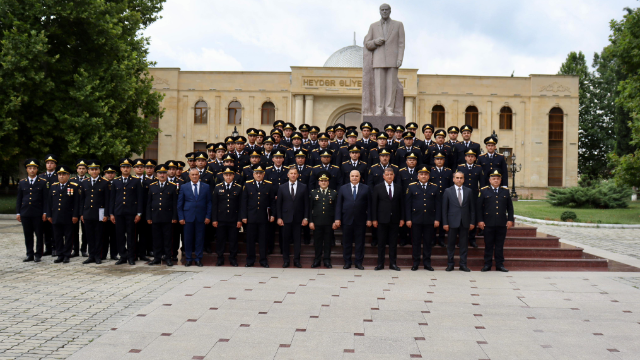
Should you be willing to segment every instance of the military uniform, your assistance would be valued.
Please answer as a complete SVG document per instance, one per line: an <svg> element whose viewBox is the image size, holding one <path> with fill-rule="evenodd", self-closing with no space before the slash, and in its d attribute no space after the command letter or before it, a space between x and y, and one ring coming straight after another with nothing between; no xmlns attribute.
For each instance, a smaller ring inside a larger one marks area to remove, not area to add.
<svg viewBox="0 0 640 360"><path fill-rule="evenodd" d="M318 147L311 152L309 165L313 167L320 165L322 165L321 157L320 154L326 150L328 150L333 151L330 164L336 165L337 159L337 155L335 151L329 147L330 148L321 149L323 148Z"/></svg>
<svg viewBox="0 0 640 360"><path fill-rule="evenodd" d="M118 250L117 239L116 235L115 224L109 219L111 210L110 210L104 214L108 219L103 225L103 233L101 259L104 260L106 259L108 252L110 255L110 260L118 260ZM105 195L105 199L109 207L111 203L111 196L112 192L111 187L113 183L113 180L107 180L105 176L104 180L108 182L107 192ZM108 164L103 167L103 172L111 171L115 172L115 166Z"/></svg>
<svg viewBox="0 0 640 360"><path fill-rule="evenodd" d="M146 254L152 255L151 253L153 250L152 230L151 226L147 222L147 206L149 190L150 185L157 180L155 177L148 177L144 175L140 177L140 182L142 187L143 209L141 219L136 225L136 233L138 237L137 256L140 260L149 261Z"/></svg>
<svg viewBox="0 0 640 360"><path fill-rule="evenodd" d="M290 148L286 150L285 155L285 159L282 165L287 167L291 165L295 165L296 163L295 157L300 151L304 152L306 156L304 157L308 159L309 157L308 151L303 147L298 147L297 149L295 148Z"/></svg>
<svg viewBox="0 0 640 360"><path fill-rule="evenodd" d="M295 167L294 168L298 169L298 171L299 175L297 180L306 185L309 185L312 171L312 167L311 167L307 165L300 166L295 164L289 166L289 168Z"/></svg>
<svg viewBox="0 0 640 360"><path fill-rule="evenodd" d="M217 235L216 248L219 266L224 262L224 256L225 244L229 242L229 257L231 264L237 266L237 261L238 243L237 239L238 231L237 223L241 221L240 213L240 209L242 190L242 186L235 182L228 184L223 181L215 186L212 195L212 222L219 222L216 231Z"/></svg>
<svg viewBox="0 0 640 360"><path fill-rule="evenodd" d="M53 228L51 223L47 221L43 225L43 239L45 250L42 256L50 254L54 256L56 251L55 244L53 238ZM38 177L47 181L47 193L46 195L48 200L48 193L50 188L53 183L58 182L58 177L55 172L51 173L46 172L38 175Z"/></svg>
<svg viewBox="0 0 640 360"><path fill-rule="evenodd" d="M367 177L367 185L371 188L373 188L380 183L384 181L383 175L386 168L379 164L374 164L369 169L369 173ZM400 184L399 170L397 165L392 164L388 164L387 167L391 167L394 171L395 175L394 182Z"/></svg>
<svg viewBox="0 0 640 360"><path fill-rule="evenodd" d="M50 188L48 203L47 217L50 218L52 223L56 248L56 253L58 257L54 262L68 262L71 256L74 226L72 219L79 220L81 204L80 202L81 196L81 189L78 184L68 181L65 185L58 182L54 183Z"/></svg>
<svg viewBox="0 0 640 360"><path fill-rule="evenodd" d="M324 171L328 171L330 175L330 179L329 188L337 191L342 184L342 174L339 167L334 165L318 165L313 167L311 173L309 183L309 189L313 190L319 187L318 180L320 172Z"/></svg>
<svg viewBox="0 0 640 360"><path fill-rule="evenodd" d="M37 176L33 179L27 178L21 180L18 184L16 204L17 215L20 215L20 219L23 229L25 240L27 259L33 260L34 259L40 260L44 253L43 230L43 216L47 211L46 204L49 189L47 180ZM36 240L34 251L34 233Z"/></svg>
<svg viewBox="0 0 640 360"><path fill-rule="evenodd" d="M119 177L113 180L111 188L109 211L115 218L116 234L120 259L117 264L122 264L128 259L130 264L135 264L136 252L135 227L135 216L142 216L143 210L143 188L141 184L140 179L134 176L127 177L129 178Z"/></svg>
<svg viewBox="0 0 640 360"><path fill-rule="evenodd" d="M173 224L178 221L178 211L177 207L178 199L178 188L177 184L167 181L161 184L159 180L149 184L146 214L146 220L152 220L151 226L153 237L153 246L154 260L151 264L159 264L163 255L168 264L171 264ZM160 169L156 168L156 171L161 171L165 168Z"/></svg>
<svg viewBox="0 0 640 360"><path fill-rule="evenodd" d="M247 255L246 262L247 266L251 266L255 263L256 257L255 244L257 238L260 259L259 262L263 267L268 267L267 254L268 247L267 238L269 219L271 216L275 216L275 199L277 192L277 188L271 181L265 180L261 181L259 185L255 180L250 180L245 183L242 193L241 200L240 219L247 219L246 228L246 237Z"/></svg>
<svg viewBox="0 0 640 360"><path fill-rule="evenodd" d="M445 156L445 161L444 166L452 169L457 167L456 161L453 155L453 150L450 145L445 144L441 145L434 144L429 146L427 150L423 155L428 158L428 162L429 166L435 166L434 156L440 153Z"/></svg>
<svg viewBox="0 0 640 360"><path fill-rule="evenodd" d="M183 232L184 234L184 226L178 222L172 225L172 235L171 256L171 260L176 262L178 261L177 256L178 252L180 248L181 239L184 239ZM186 184L182 179L177 176L173 178L168 178L168 181L173 183L176 185L178 195L181 190L181 187Z"/></svg>
<svg viewBox="0 0 640 360"><path fill-rule="evenodd" d="M108 216L109 212L108 205L109 181L99 176L95 179L89 178L78 185L82 188L82 194L81 201L82 207L81 214L83 219L84 227L83 232L86 231L86 240L88 243L89 258L83 263L89 263L94 262L100 265L102 257L102 240L104 236L104 225L103 218ZM96 167L100 167L100 163L92 162Z"/></svg>
<svg viewBox="0 0 640 360"><path fill-rule="evenodd" d="M360 173L360 183L366 184L367 181L368 169L367 163L359 160L354 167L354 163L351 159L343 162L341 166L342 180L342 185L350 183L350 175L351 171L356 170Z"/></svg>
<svg viewBox="0 0 640 360"><path fill-rule="evenodd" d="M413 265L412 270L417 270L420 260L421 246L422 244L423 265L427 268L431 268L431 256L432 244L434 237L434 221L441 222L442 202L442 197L438 185L431 182L424 184L416 182L409 185L406 191L405 202L405 215L406 221L411 221L412 245Z"/></svg>
<svg viewBox="0 0 640 360"><path fill-rule="evenodd" d="M417 162L416 167L417 167L424 163L422 154L420 148L413 146L409 148L403 146L398 148L395 153L395 156L392 162L399 167L403 167L406 166L406 156L411 153L416 154L417 158Z"/></svg>
<svg viewBox="0 0 640 360"><path fill-rule="evenodd" d="M337 197L337 191L333 189L328 188L324 191L319 187L310 191L309 204L310 208L309 215L309 224L313 223L315 228L313 233L314 239L314 246L315 250L314 265L320 265L321 257L326 267L331 268L331 246L333 242L332 238L333 234L332 227L335 221L335 209Z"/></svg>
<svg viewBox="0 0 640 360"><path fill-rule="evenodd" d="M478 156L481 152L481 146L478 142L470 141L467 143L463 142L459 142L454 145L455 146L456 162L458 165L466 163L465 155L470 149Z"/></svg>
<svg viewBox="0 0 640 360"><path fill-rule="evenodd" d="M507 221L514 222L514 210L512 201L509 191L507 187L500 187L496 189L491 186L484 186L479 193L477 203L478 208L477 215L477 222L485 222L484 233L485 248L484 257L484 267L491 269L492 263L495 248L495 258L496 270L504 269L504 256L503 251L507 230Z"/></svg>
<svg viewBox="0 0 640 360"><path fill-rule="evenodd" d="M367 162L369 166L372 166L380 163L379 156L380 150L381 152L384 148L385 149L391 154L390 157L390 163L392 158L393 159L394 155L393 150L392 150L388 147L380 148L376 147L378 148L371 149L369 152L368 160Z"/></svg>
<svg viewBox="0 0 640 360"><path fill-rule="evenodd" d="M486 153L479 156L477 160L477 164L481 166L483 170L485 179L485 184L489 184L489 180L490 174L497 170L502 174L506 174L502 177L501 186L508 187L508 175L507 163L504 155L495 152L492 154Z"/></svg>
<svg viewBox="0 0 640 360"><path fill-rule="evenodd" d="M87 231L86 233L85 225L82 221L78 221L74 226L73 238L72 257L77 257L81 252L83 257L88 257L87 251L87 247L88 243L86 237ZM84 180L88 179L88 176L80 176L76 175L76 176L70 178L69 181L72 181L80 186ZM82 234L80 234L80 229L82 230Z"/></svg>

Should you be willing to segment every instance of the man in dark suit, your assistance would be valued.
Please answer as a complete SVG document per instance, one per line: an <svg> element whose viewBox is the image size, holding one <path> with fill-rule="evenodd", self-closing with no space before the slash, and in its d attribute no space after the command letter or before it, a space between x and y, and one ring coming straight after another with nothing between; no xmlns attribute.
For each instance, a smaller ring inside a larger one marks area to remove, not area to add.
<svg viewBox="0 0 640 360"><path fill-rule="evenodd" d="M344 224L342 242L343 245L344 269L350 269L352 262L352 243L355 242L355 267L361 270L365 270L362 264L364 257L364 243L366 227L372 225L371 218L371 190L367 185L360 183L360 174L357 170L353 170L350 174L350 183L343 185L338 192L335 221L337 228Z"/></svg>
<svg viewBox="0 0 640 360"><path fill-rule="evenodd" d="M81 202L82 206L81 213L81 220L84 225L83 231L86 231L85 238L88 244L88 258L82 264L94 263L101 264L102 240L104 236L103 226L107 221L107 216L109 212L108 206L109 206L108 200L109 182L100 176L101 168L101 163L97 160L91 160L87 162L89 177L82 181L79 185L82 189L82 195Z"/></svg>
<svg viewBox="0 0 640 360"><path fill-rule="evenodd" d="M448 265L445 271L452 271L454 268L454 259L456 238L459 234L460 262L460 270L467 272L471 271L467 266L468 237L469 231L474 229L474 225L476 220L476 208L477 204L471 189L464 187L465 175L461 172L456 172L453 176L454 186L446 189L443 195L442 221L445 230L449 232L448 237L447 249L448 257Z"/></svg>
<svg viewBox="0 0 640 360"><path fill-rule="evenodd" d="M157 181L150 184L147 199L147 222L151 227L153 235L153 248L154 260L148 263L151 265L159 265L163 256L164 256L167 266L174 266L171 260L172 242L172 233L173 225L178 222L178 212L177 208L178 198L178 186L174 183L168 181L167 178L168 167L163 164L155 166Z"/></svg>
<svg viewBox="0 0 640 360"><path fill-rule="evenodd" d="M109 210L111 222L115 224L118 247L120 258L116 263L116 265L124 264L128 260L129 265L135 265L136 251L135 230L135 226L141 219L143 211L143 201L142 186L139 179L131 175L132 159L124 158L120 160L120 168L122 176L115 179L111 185Z"/></svg>
<svg viewBox="0 0 640 360"><path fill-rule="evenodd" d="M400 271L396 264L397 254L397 241L399 228L404 225L404 195L402 191L402 187L394 181L395 173L392 168L388 167L384 172L384 182L375 186L372 195L372 210L371 215L373 227L377 230L379 243L378 250L378 261L375 270L380 270L384 269L385 256L386 246L389 245L389 268L393 270Z"/></svg>
<svg viewBox="0 0 640 360"><path fill-rule="evenodd" d="M240 216L245 227L246 231L246 238L247 254L245 267L251 267L254 265L256 256L255 251L255 243L257 238L260 258L259 262L261 266L268 268L267 253L267 238L268 224L274 222L275 204L275 199L277 188L272 182L264 180L265 172L260 165L253 170L253 179L246 182L242 191Z"/></svg>
<svg viewBox="0 0 640 360"><path fill-rule="evenodd" d="M335 230L335 211L337 191L329 188L331 174L327 171L320 171L318 178L318 183L319 187L310 191L309 228L314 231L314 240L315 256L312 268L319 267L321 259L323 259L325 268L332 268L330 256L331 256L331 249L333 234L333 230Z"/></svg>
<svg viewBox="0 0 640 360"><path fill-rule="evenodd" d="M427 166L422 166L418 171L418 181L410 184L406 190L405 201L405 218L407 227L411 229L412 239L413 261L412 271L417 271L420 261L420 250L422 245L423 264L425 269L430 271L434 270L431 264L431 255L432 245L435 233L434 229L439 227L441 219L441 195L438 187L436 184L429 182L430 173Z"/></svg>
<svg viewBox="0 0 640 360"><path fill-rule="evenodd" d="M210 187L205 183L200 182L199 177L199 172L197 168L193 168L189 170L190 182L182 186L179 192L178 201L178 215L180 224L184 225L184 244L186 255L186 262L185 266L191 266L194 261L193 253L195 252L195 264L200 267L203 266L201 261L203 253L205 226L211 222L212 214L212 207Z"/></svg>
<svg viewBox="0 0 640 360"><path fill-rule="evenodd" d="M67 166L59 165L57 172L59 182L55 183L51 186L47 202L48 206L47 215L48 220L52 223L56 248L57 259L53 263L68 263L71 256L73 236L74 224L78 223L80 212L80 206L81 190L77 183L69 181L70 170Z"/></svg>
<svg viewBox="0 0 640 360"><path fill-rule="evenodd" d="M46 171L38 176L44 179L47 181L47 200L48 198L48 193L50 188L53 183L58 182L58 178L56 172L57 162L58 160L56 155L52 154L48 154L45 158L45 167ZM56 256L55 250L56 252L55 244L53 239L53 235L52 224L46 220L43 225L43 239L45 250L43 256L51 255Z"/></svg>
<svg viewBox="0 0 640 360"><path fill-rule="evenodd" d="M224 263L224 251L227 242L229 245L229 261L232 266L237 267L238 240L237 239L238 232L242 225L240 212L242 191L242 186L233 180L236 174L231 168L226 168L222 173L224 181L216 185L212 194L212 209L211 218L217 234L216 248L217 256L217 266L222 266Z"/></svg>
<svg viewBox="0 0 640 360"><path fill-rule="evenodd" d="M298 181L298 169L294 167L288 170L288 174L289 181L279 187L277 195L277 208L276 212L278 219L278 224L283 232L283 268L289 267L290 261L290 245L293 241L294 249L294 266L301 269L300 259L301 241L300 237L301 233L301 226L308 226L309 196L307 186Z"/></svg>
<svg viewBox="0 0 640 360"><path fill-rule="evenodd" d="M17 191L16 208L17 213L16 218L22 224L25 241L27 256L23 261L26 262L31 261L40 262L43 255L44 244L43 243L43 222L46 221L46 204L48 192L48 182L43 178L37 176L39 161L35 159L26 159L25 166L28 176L19 182ZM34 252L34 233L36 240Z"/></svg>
<svg viewBox="0 0 640 360"><path fill-rule="evenodd" d="M490 176L490 185L481 189L477 202L477 211L478 227L484 231L485 247L483 272L491 270L493 254L495 248L496 271L509 272L504 266L504 256L503 251L507 230L514 225L514 212L512 200L507 186L500 187L502 174L496 169Z"/></svg>

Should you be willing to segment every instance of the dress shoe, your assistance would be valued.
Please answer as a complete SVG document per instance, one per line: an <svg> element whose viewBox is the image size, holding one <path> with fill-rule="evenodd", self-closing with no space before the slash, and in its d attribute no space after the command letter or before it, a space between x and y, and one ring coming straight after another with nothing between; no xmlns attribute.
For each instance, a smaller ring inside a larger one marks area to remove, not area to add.
<svg viewBox="0 0 640 360"><path fill-rule="evenodd" d="M320 266L320 262L318 261L314 261L311 267L312 268L316 268Z"/></svg>
<svg viewBox="0 0 640 360"><path fill-rule="evenodd" d="M482 267L481 272L484 272L491 271L491 267L489 266L483 266L483 269Z"/></svg>
<svg viewBox="0 0 640 360"><path fill-rule="evenodd" d="M505 272L509 272L509 270L503 267L503 266L501 267L496 267L496 271Z"/></svg>
<svg viewBox="0 0 640 360"><path fill-rule="evenodd" d="M173 266L173 263L171 259L167 259L166 261L166 265L170 267Z"/></svg>
<svg viewBox="0 0 640 360"><path fill-rule="evenodd" d="M154 259L154 260L148 263L148 265L152 266L153 265L157 265L161 264L161 260L158 258L159 259Z"/></svg>
<svg viewBox="0 0 640 360"><path fill-rule="evenodd" d="M77 257L79 256L79 252L77 251L75 252L73 252L70 257L73 258Z"/></svg>
<svg viewBox="0 0 640 360"><path fill-rule="evenodd" d="M123 258L121 258L117 260L115 264L115 265L119 265L124 264L128 261L127 260Z"/></svg>
<svg viewBox="0 0 640 360"><path fill-rule="evenodd" d="M88 257L89 256L87 252L82 252L82 257Z"/></svg>
<svg viewBox="0 0 640 360"><path fill-rule="evenodd" d="M466 266L460 266L459 269L461 271L468 272L472 271Z"/></svg>
<svg viewBox="0 0 640 360"><path fill-rule="evenodd" d="M196 260L195 263L195 265L199 267L203 267L203 263L199 260Z"/></svg>
<svg viewBox="0 0 640 360"><path fill-rule="evenodd" d="M216 266L220 266L224 265L224 259L222 258L218 258L217 263L216 261Z"/></svg>
<svg viewBox="0 0 640 360"><path fill-rule="evenodd" d="M50 249L46 249L44 253L43 252L42 256L50 256L52 253Z"/></svg>
<svg viewBox="0 0 640 360"><path fill-rule="evenodd" d="M193 263L194 262L190 260L186 262L185 265L186 267L190 267Z"/></svg>
<svg viewBox="0 0 640 360"><path fill-rule="evenodd" d="M417 271L418 269L418 265L414 265L411 267L411 271Z"/></svg>
<svg viewBox="0 0 640 360"><path fill-rule="evenodd" d="M119 261L117 260L121 259L117 256L113 257L110 257L111 260Z"/></svg>
<svg viewBox="0 0 640 360"><path fill-rule="evenodd" d="M343 267L343 269L350 269L351 268L351 264L345 264Z"/></svg>
<svg viewBox="0 0 640 360"><path fill-rule="evenodd" d="M85 260L81 263L84 264L88 264L93 263L96 261L92 258L89 258Z"/></svg>
<svg viewBox="0 0 640 360"><path fill-rule="evenodd" d="M38 263L36 262L41 262L41 257L35 257L34 260L34 262Z"/></svg>
<svg viewBox="0 0 640 360"><path fill-rule="evenodd" d="M238 267L238 264L236 259L230 259L229 261L231 265L231 266L236 267Z"/></svg>
<svg viewBox="0 0 640 360"><path fill-rule="evenodd" d="M378 265L373 269L376 271L383 270L384 268L384 266L382 265Z"/></svg>
<svg viewBox="0 0 640 360"><path fill-rule="evenodd" d="M378 246L378 242L372 242L371 245L373 247L377 247Z"/></svg>
<svg viewBox="0 0 640 360"><path fill-rule="evenodd" d="M330 261L325 261L324 264L325 267L330 269L331 267L332 269L332 265Z"/></svg>
<svg viewBox="0 0 640 360"><path fill-rule="evenodd" d="M59 263L63 262L63 259L65 259L61 256L57 257L53 262L55 263Z"/></svg>
<svg viewBox="0 0 640 360"><path fill-rule="evenodd" d="M474 241L475 242L472 242L471 241L470 246L477 249L478 247L477 243Z"/></svg>
<svg viewBox="0 0 640 360"><path fill-rule="evenodd" d="M70 258L68 257L64 257L63 261L61 262L65 263L69 263L70 262Z"/></svg>
<svg viewBox="0 0 640 360"><path fill-rule="evenodd" d="M356 264L355 267L360 270L364 270L364 268L362 264Z"/></svg>
<svg viewBox="0 0 640 360"><path fill-rule="evenodd" d="M299 261L294 261L294 267L298 268L302 268L302 266Z"/></svg>
<svg viewBox="0 0 640 360"><path fill-rule="evenodd" d="M284 268L288 268L290 266L290 262L286 261L288 262L284 262L282 266Z"/></svg>
<svg viewBox="0 0 640 360"><path fill-rule="evenodd" d="M95 260L95 264L101 264L102 262L100 258L96 258Z"/></svg>
<svg viewBox="0 0 640 360"><path fill-rule="evenodd" d="M426 265L425 264L424 269L430 271L434 271L434 268L432 266Z"/></svg>
<svg viewBox="0 0 640 360"><path fill-rule="evenodd" d="M135 265L135 260L131 259L129 261L128 259L128 264L132 266Z"/></svg>
<svg viewBox="0 0 640 360"><path fill-rule="evenodd" d="M402 270L395 264L393 264L389 266L390 271L391 270L400 271Z"/></svg>
<svg viewBox="0 0 640 360"><path fill-rule="evenodd" d="M23 262L27 262L34 261L34 256L29 256L25 258L24 257Z"/></svg>
<svg viewBox="0 0 640 360"><path fill-rule="evenodd" d="M454 266L453 265L449 265L445 270L445 271L449 272L454 270Z"/></svg>
<svg viewBox="0 0 640 360"><path fill-rule="evenodd" d="M150 260L150 259L143 255L144 256L140 256L139 259L141 261L149 262Z"/></svg>
<svg viewBox="0 0 640 360"><path fill-rule="evenodd" d="M266 263L260 263L261 266L265 268L269 268L269 267L268 263L264 262Z"/></svg>
<svg viewBox="0 0 640 360"><path fill-rule="evenodd" d="M245 267L253 267L254 265L254 263L247 263L246 262Z"/></svg>

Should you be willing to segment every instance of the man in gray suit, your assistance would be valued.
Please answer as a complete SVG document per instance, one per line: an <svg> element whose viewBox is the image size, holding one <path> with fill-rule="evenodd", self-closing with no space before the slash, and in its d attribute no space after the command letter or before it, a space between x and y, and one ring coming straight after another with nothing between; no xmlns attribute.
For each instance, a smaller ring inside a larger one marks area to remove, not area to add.
<svg viewBox="0 0 640 360"><path fill-rule="evenodd" d="M364 40L364 44L367 49L373 52L374 84L375 84L375 115L378 116L382 115L393 116L398 78L398 68L402 65L405 43L404 23L390 19L391 7L387 4L382 4L380 7L381 20L370 25L370 29Z"/></svg>
<svg viewBox="0 0 640 360"><path fill-rule="evenodd" d="M454 258L456 238L459 234L460 261L459 266L460 271L471 272L467 265L467 256L469 231L473 230L476 217L476 199L473 199L472 190L463 186L464 182L464 173L460 172L456 172L453 176L454 185L445 190L442 200L443 204L442 214L444 231L448 231L447 253L448 251L448 265L445 271L452 271L454 268Z"/></svg>

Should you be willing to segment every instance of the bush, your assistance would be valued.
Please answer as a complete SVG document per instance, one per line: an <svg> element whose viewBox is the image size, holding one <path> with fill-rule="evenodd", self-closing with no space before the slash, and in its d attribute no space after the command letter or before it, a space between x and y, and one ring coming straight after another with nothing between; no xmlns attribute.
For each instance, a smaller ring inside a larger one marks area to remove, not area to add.
<svg viewBox="0 0 640 360"><path fill-rule="evenodd" d="M561 220L566 222L567 221L569 220L573 222L574 220L575 222L577 218L577 214L575 212L571 211L564 211L561 215Z"/></svg>
<svg viewBox="0 0 640 360"><path fill-rule="evenodd" d="M567 188L551 188L547 194L547 199L550 205L574 208L579 208L590 207L607 209L612 208L624 208L628 207L632 191L631 189L625 186L616 186L613 181L595 181L586 186L582 186Z"/></svg>

